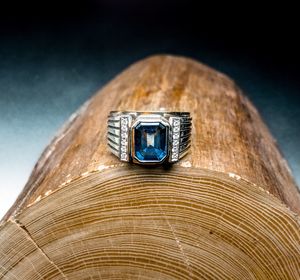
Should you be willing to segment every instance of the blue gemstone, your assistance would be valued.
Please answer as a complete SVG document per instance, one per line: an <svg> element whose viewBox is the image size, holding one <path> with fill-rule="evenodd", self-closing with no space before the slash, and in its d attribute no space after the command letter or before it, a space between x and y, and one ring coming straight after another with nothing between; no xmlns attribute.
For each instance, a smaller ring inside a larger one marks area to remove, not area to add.
<svg viewBox="0 0 300 280"><path fill-rule="evenodd" d="M135 152L134 156L140 161L147 162L147 161L152 162L161 162L167 155L167 148L168 150L167 141L167 129L164 125L159 122L154 122L150 123L144 122L140 122L134 129L134 134Z"/></svg>

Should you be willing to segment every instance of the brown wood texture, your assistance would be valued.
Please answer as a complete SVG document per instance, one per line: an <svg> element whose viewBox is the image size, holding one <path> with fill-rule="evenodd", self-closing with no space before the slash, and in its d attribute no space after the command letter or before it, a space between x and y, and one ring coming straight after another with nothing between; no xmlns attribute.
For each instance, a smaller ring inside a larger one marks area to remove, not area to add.
<svg viewBox="0 0 300 280"><path fill-rule="evenodd" d="M20 196L4 218L0 230L0 278L7 279L300 279L300 228L299 224L300 196L287 164L281 155L274 140L254 107L235 84L227 77L191 59L169 56L155 56L134 64L108 84L76 112L62 130L43 153ZM147 168L122 163L109 152L106 145L106 119L110 110L129 110L150 111L159 109L174 111L190 111L193 118L192 151L178 163L169 168Z"/></svg>

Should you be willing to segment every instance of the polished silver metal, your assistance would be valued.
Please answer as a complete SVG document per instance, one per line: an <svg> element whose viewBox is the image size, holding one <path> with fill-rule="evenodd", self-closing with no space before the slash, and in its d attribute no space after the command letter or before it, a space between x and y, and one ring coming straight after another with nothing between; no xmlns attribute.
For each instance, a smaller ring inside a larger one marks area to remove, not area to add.
<svg viewBox="0 0 300 280"><path fill-rule="evenodd" d="M138 163L139 164L159 164L168 162L171 163L175 163L185 156L189 151L191 145L191 141L192 119L189 112L175 112L157 111L146 112L124 111L111 111L108 117L107 128L108 128L107 133L108 146L111 152L118 157L121 161ZM134 156L134 150L135 146L134 139L134 128L141 122L160 122L167 128L168 142L167 156L160 162L142 161Z"/></svg>

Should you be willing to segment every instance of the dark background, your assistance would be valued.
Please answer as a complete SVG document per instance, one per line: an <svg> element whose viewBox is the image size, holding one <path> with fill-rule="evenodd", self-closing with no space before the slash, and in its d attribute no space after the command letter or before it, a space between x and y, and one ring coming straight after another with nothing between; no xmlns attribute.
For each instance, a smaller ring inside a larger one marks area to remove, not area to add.
<svg viewBox="0 0 300 280"><path fill-rule="evenodd" d="M42 151L57 130L73 111L99 88L130 64L151 54L166 53L183 55L195 58L229 75L236 81L258 108L277 140L282 151L290 163L299 184L300 180L300 124L299 45L299 23L297 19L297 9L289 3L272 4L265 7L261 4L243 1L238 5L212 3L185 1L89 0L83 1L28 1L0 2L0 183L0 217L13 201L26 181L35 162Z"/></svg>

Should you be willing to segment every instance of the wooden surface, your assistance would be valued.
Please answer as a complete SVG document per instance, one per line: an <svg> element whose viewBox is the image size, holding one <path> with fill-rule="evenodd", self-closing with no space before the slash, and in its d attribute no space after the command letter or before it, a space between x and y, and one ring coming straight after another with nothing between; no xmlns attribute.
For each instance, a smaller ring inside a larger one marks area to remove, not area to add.
<svg viewBox="0 0 300 280"><path fill-rule="evenodd" d="M189 59L169 56L155 56L136 63L118 76L91 99L75 114L43 153L22 193L2 221L0 232L0 278L11 279L300 279L300 228L299 223L300 197L288 167L277 148L276 144L256 110L233 82L225 76L201 64ZM190 154L169 169L160 168L148 168L120 163L106 148L106 118L110 110L156 110L160 108L167 110L191 111L193 119L192 145Z"/></svg>

